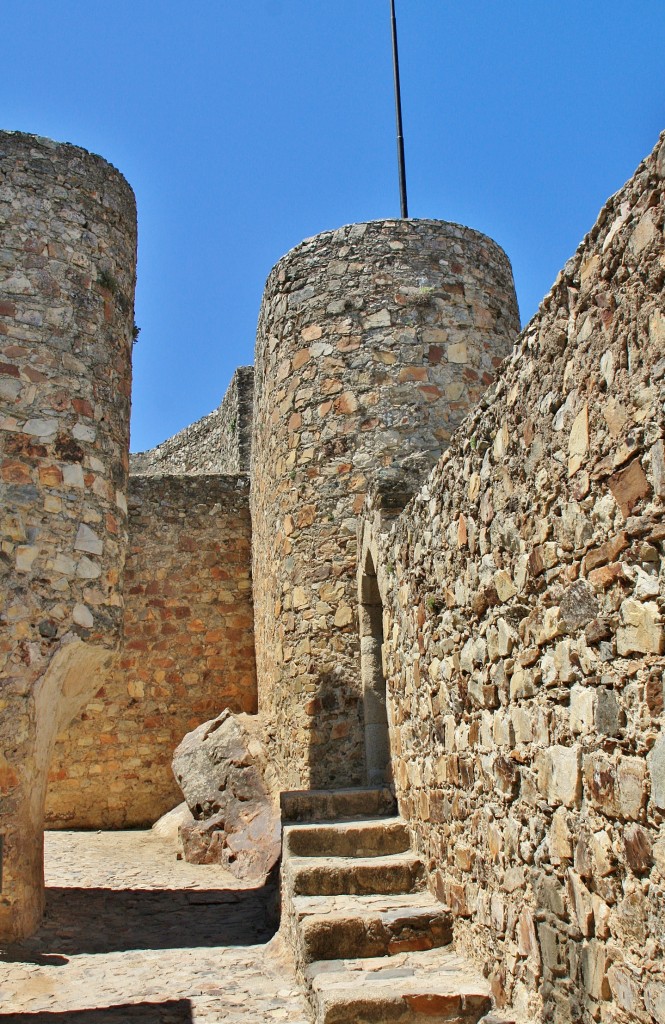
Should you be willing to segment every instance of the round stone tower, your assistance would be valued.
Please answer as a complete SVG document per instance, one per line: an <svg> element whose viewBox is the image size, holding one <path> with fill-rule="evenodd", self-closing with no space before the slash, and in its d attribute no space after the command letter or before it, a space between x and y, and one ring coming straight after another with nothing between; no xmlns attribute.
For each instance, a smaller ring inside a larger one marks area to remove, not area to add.
<svg viewBox="0 0 665 1024"><path fill-rule="evenodd" d="M126 546L126 498L136 245L136 213L133 193L123 177L105 161L79 148L24 134L1 132L0 137L0 220L4 227L0 257L0 503L2 587L0 591L0 858L0 939L22 938L36 927L43 908L43 806L48 765L55 735L101 685L104 666L120 637L122 618L120 583Z"/></svg>
<svg viewBox="0 0 665 1024"><path fill-rule="evenodd" d="M269 275L258 325L255 374L255 416L252 461L253 564L259 705L269 721L273 751L284 788L360 785L366 779L356 596L356 521L368 484L376 473L405 472L413 486L424 479L467 412L476 404L518 335L519 321L510 263L502 250L485 235L449 222L403 220L356 224L306 240L283 258Z"/></svg>

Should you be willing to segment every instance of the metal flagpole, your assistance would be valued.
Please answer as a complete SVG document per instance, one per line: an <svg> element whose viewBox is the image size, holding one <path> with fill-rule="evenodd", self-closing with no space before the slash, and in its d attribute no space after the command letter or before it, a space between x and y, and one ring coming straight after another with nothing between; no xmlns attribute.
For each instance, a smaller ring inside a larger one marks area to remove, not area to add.
<svg viewBox="0 0 665 1024"><path fill-rule="evenodd" d="M400 195L401 217L407 219L408 215L403 131L402 124L401 95L396 21L395 10L395 0L390 0L392 29L392 38L395 100L397 132L397 141Z"/></svg>

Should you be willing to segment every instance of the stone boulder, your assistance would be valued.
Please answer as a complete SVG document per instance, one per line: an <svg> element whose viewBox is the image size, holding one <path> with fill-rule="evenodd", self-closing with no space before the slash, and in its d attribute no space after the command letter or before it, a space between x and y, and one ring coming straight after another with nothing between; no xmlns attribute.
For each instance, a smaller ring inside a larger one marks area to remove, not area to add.
<svg viewBox="0 0 665 1024"><path fill-rule="evenodd" d="M260 716L236 715L226 709L222 714L186 735L174 754L172 764L174 775L195 821L181 825L180 834L186 860L191 863L219 863L242 880L262 885L279 858L281 847L281 826L278 797L268 756L261 740L262 726Z"/></svg>
<svg viewBox="0 0 665 1024"><path fill-rule="evenodd" d="M151 829L152 833L160 838L173 843L179 843L180 834L180 830L183 825L190 825L194 822L194 818L185 801L167 812L153 824Z"/></svg>

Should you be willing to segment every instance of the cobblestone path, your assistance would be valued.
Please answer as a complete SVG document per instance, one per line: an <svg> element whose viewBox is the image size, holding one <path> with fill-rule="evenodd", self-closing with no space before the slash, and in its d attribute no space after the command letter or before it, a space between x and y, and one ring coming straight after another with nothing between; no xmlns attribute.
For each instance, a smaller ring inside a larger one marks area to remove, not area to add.
<svg viewBox="0 0 665 1024"><path fill-rule="evenodd" d="M311 1018L287 957L273 936L276 926L274 892L246 887L221 867L190 865L177 860L173 844L151 833L137 831L111 833L53 832L46 834L47 915L38 933L30 940L0 949L0 1024L263 1024L309 1024Z"/></svg>

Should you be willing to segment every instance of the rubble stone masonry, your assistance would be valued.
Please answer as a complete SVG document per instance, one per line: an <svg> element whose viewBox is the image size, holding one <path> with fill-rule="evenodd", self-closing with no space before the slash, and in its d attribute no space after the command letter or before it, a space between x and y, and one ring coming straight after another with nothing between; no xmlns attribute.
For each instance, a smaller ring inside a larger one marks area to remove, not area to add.
<svg viewBox="0 0 665 1024"><path fill-rule="evenodd" d="M665 135L635 175L604 207L596 224L562 272L477 411L466 420L423 488L382 542L378 576L384 604L385 662L389 693L393 768L400 808L414 830L434 891L454 909L458 946L483 963L499 1007L512 1002L520 1021L665 1022L665 922L664 547L665 257L664 246Z"/></svg>
<svg viewBox="0 0 665 1024"><path fill-rule="evenodd" d="M203 475L217 473L228 474L249 473L250 464L253 398L253 366L236 369L220 407L151 450L130 455L130 473L140 475Z"/></svg>
<svg viewBox="0 0 665 1024"><path fill-rule="evenodd" d="M355 585L356 523L371 476L401 467L416 485L430 469L464 415L475 405L515 340L519 324L510 264L502 250L485 236L457 225L434 221L380 221L349 226L303 242L276 265L268 279L257 332L252 477L253 553L259 705L271 722L273 749L284 788L364 783L364 740Z"/></svg>
<svg viewBox="0 0 665 1024"><path fill-rule="evenodd" d="M125 642L115 673L105 681L71 726L60 734L54 751L47 800L47 821L51 827L115 828L150 824L183 799L171 769L172 754L187 732L228 708L238 712L256 712L256 689L250 561L249 483L245 476L130 477L129 502L129 548L125 573Z"/></svg>
<svg viewBox="0 0 665 1024"><path fill-rule="evenodd" d="M0 557L0 833L2 840L2 891L0 895L0 938L20 937L34 929L43 909L42 822L47 769L55 734L85 703L120 637L122 618L121 578L126 546L126 498L136 242L136 214L133 193L121 175L103 160L78 148L23 134L2 132L0 138L0 491L1 552Z"/></svg>

